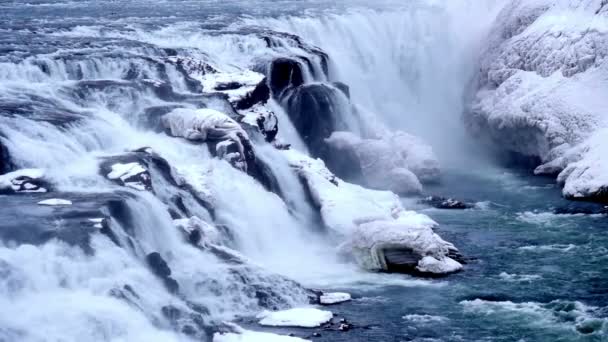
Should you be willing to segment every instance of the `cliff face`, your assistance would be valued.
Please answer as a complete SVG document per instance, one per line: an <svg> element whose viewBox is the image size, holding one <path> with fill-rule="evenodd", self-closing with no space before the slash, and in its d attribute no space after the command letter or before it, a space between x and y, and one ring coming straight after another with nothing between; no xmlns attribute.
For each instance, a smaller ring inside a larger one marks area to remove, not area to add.
<svg viewBox="0 0 608 342"><path fill-rule="evenodd" d="M541 164L534 170L538 174L555 174L564 187L564 196L572 198L606 201L608 159L599 157L608 151L608 59L608 2L601 0L544 0L526 1L520 0L508 3L498 17L489 38L487 48L481 58L475 93L470 108L464 118L473 134L490 139L503 149L521 154L540 158Z"/></svg>

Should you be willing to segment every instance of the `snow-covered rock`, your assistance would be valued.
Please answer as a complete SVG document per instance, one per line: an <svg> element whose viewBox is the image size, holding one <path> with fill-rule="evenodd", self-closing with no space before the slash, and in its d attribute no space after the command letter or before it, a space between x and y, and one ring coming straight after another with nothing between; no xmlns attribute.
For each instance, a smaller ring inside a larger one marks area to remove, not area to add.
<svg viewBox="0 0 608 342"><path fill-rule="evenodd" d="M444 274L461 269L462 265L447 256L457 250L452 244L441 239L433 230L438 224L425 215L404 210L398 196L391 192L366 189L340 180L329 171L321 160L312 158L293 150L283 151L292 166L297 169L306 184L315 205L319 208L324 224L330 229L344 237L345 241L339 248L342 252L353 257L361 267L371 270L399 271ZM434 268L424 267L418 263L427 255L446 265L444 268ZM403 257L407 252L412 256L407 260L407 265L403 265ZM389 255L399 257L390 260ZM455 263L461 265L456 270Z"/></svg>
<svg viewBox="0 0 608 342"><path fill-rule="evenodd" d="M113 164L111 167L111 172L107 174L107 178L116 182L121 185L141 191L152 190L151 177L147 169L141 164L136 162L124 164L120 163Z"/></svg>
<svg viewBox="0 0 608 342"><path fill-rule="evenodd" d="M173 224L187 235L190 241L195 244L222 244L222 235L216 227L206 222L195 216L187 219L179 219L173 220Z"/></svg>
<svg viewBox="0 0 608 342"><path fill-rule="evenodd" d="M68 200L55 198L53 198L44 200L38 202L39 205L52 206L68 206L72 205L72 201Z"/></svg>
<svg viewBox="0 0 608 342"><path fill-rule="evenodd" d="M0 176L0 193L44 193L49 191L49 184L42 178L46 175L43 169L22 169L15 171Z"/></svg>
<svg viewBox="0 0 608 342"><path fill-rule="evenodd" d="M510 1L500 14L489 38L489 47L482 56L477 91L466 119L474 133L491 138L500 148L526 155L540 158L541 162L535 172L539 174L556 174L563 171L559 178L564 184L564 194L569 197L586 198L602 197L596 193L607 186L605 175L608 171L605 163L597 162L596 154L608 151L608 140L597 138L608 125L608 59L608 6L601 0L564 1L542 0L524 1Z"/></svg>
<svg viewBox="0 0 608 342"><path fill-rule="evenodd" d="M243 128L234 120L224 113L211 109L195 109L178 108L160 118L163 125L173 136L180 137L193 141L208 142L216 142L215 153L219 157L227 160L234 166L245 171L247 170L246 151L249 141L249 137ZM236 151L233 152L229 147L232 145L236 146Z"/></svg>
<svg viewBox="0 0 608 342"><path fill-rule="evenodd" d="M320 326L325 323L330 321L333 317L333 314L329 311L320 310L315 308L295 308L286 310L273 312L264 312L258 316L263 317L259 322L260 325L267 326L275 326L312 328Z"/></svg>
<svg viewBox="0 0 608 342"><path fill-rule="evenodd" d="M335 292L333 293L324 293L319 297L320 303L320 304L325 305L331 305L346 302L351 300L352 298L350 294L348 293L339 292Z"/></svg>

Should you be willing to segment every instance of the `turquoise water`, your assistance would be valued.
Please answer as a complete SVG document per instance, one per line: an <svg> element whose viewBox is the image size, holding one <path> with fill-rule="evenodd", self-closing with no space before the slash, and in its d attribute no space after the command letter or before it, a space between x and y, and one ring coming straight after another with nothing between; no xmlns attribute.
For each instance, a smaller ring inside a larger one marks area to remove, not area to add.
<svg viewBox="0 0 608 342"><path fill-rule="evenodd" d="M428 189L430 193L470 200L478 203L476 209L461 211L426 209L422 210L441 224L440 234L457 245L464 255L472 259L463 272L443 279L401 286L388 286L361 284L343 290L350 291L357 298L350 303L330 308L340 317L345 317L357 327L349 332L322 331L318 341L590 341L608 341L608 217L600 215L554 215L553 209L576 205L561 198L559 188L549 179L529 176L524 172L493 169L476 175L447 171L442 184ZM306 336L307 332L299 331L300 336Z"/></svg>

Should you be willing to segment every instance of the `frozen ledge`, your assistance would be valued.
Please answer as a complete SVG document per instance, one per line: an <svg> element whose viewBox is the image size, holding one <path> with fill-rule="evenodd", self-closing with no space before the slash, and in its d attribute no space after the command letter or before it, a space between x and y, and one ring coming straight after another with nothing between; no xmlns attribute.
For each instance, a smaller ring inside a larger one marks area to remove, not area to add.
<svg viewBox="0 0 608 342"><path fill-rule="evenodd" d="M462 265L448 256L457 254L457 249L434 232L437 223L425 215L404 209L397 195L391 192L371 190L345 182L334 176L319 159L313 159L294 150L286 150L285 153L290 163L298 172L307 187L313 202L319 208L324 224L344 239L339 249L343 254L351 257L364 269L375 271L391 271L420 274L442 275L462 270Z"/></svg>

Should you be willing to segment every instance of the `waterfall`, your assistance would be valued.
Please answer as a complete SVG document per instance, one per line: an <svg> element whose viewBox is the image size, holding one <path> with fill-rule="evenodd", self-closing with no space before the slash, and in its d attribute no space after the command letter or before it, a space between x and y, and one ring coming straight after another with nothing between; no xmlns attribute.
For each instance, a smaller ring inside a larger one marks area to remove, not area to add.
<svg viewBox="0 0 608 342"><path fill-rule="evenodd" d="M0 277L0 340L44 341L49 340L76 341L88 340L181 341L209 339L209 330L238 317L253 316L263 309L285 308L309 303L310 288L361 282L381 282L419 285L422 281L366 273L338 254L339 235L327 228L300 175L281 150L288 144L305 156L309 153L306 141L290 118L285 99L271 97L264 107L279 119L278 141L266 142L256 126L242 118L231 99L233 83L214 88L208 85L227 75L247 83L252 73L265 76L274 59L285 57L294 58L303 70L302 85L321 86L334 95L328 103L343 128L359 134L376 124L417 134L433 144L447 159L460 136L459 118L466 86L474 70L475 52L495 7L458 1L459 6L413 3L389 12L384 9L336 10L311 16L301 15L244 17L235 22L205 17L204 25L183 11L184 20L158 14L93 24L76 3L66 3L74 17L57 19L43 3L48 22L40 21L40 29L10 23L0 24L0 32L12 38L0 38L0 173L6 157L12 170L41 168L49 193L1 194L0 213ZM166 134L161 117L177 108L194 111L202 108L221 112L246 128L255 162L265 165L280 191L269 187L253 173L236 166L217 152L217 146ZM111 175L114 166L134 165L145 169L143 190ZM222 242L197 240L179 224L198 220L215 228ZM61 198L74 202L70 207L45 208L39 205L40 199ZM5 5L11 13L21 11L14 3ZM350 99L337 81L350 86ZM383 192L382 199L398 197ZM164 2L151 6L170 6ZM469 16L485 20L472 21Z"/></svg>
<svg viewBox="0 0 608 342"><path fill-rule="evenodd" d="M330 79L344 82L350 86L353 102L369 114L368 121L376 120L395 129L403 130L421 137L433 146L441 161L446 164L458 163L464 157L469 146L461 121L465 100L487 32L503 2L499 1L466 1L412 1L389 11L367 9L353 10L345 14L312 15L248 20L247 24L267 27L296 34L322 48L331 58Z"/></svg>

